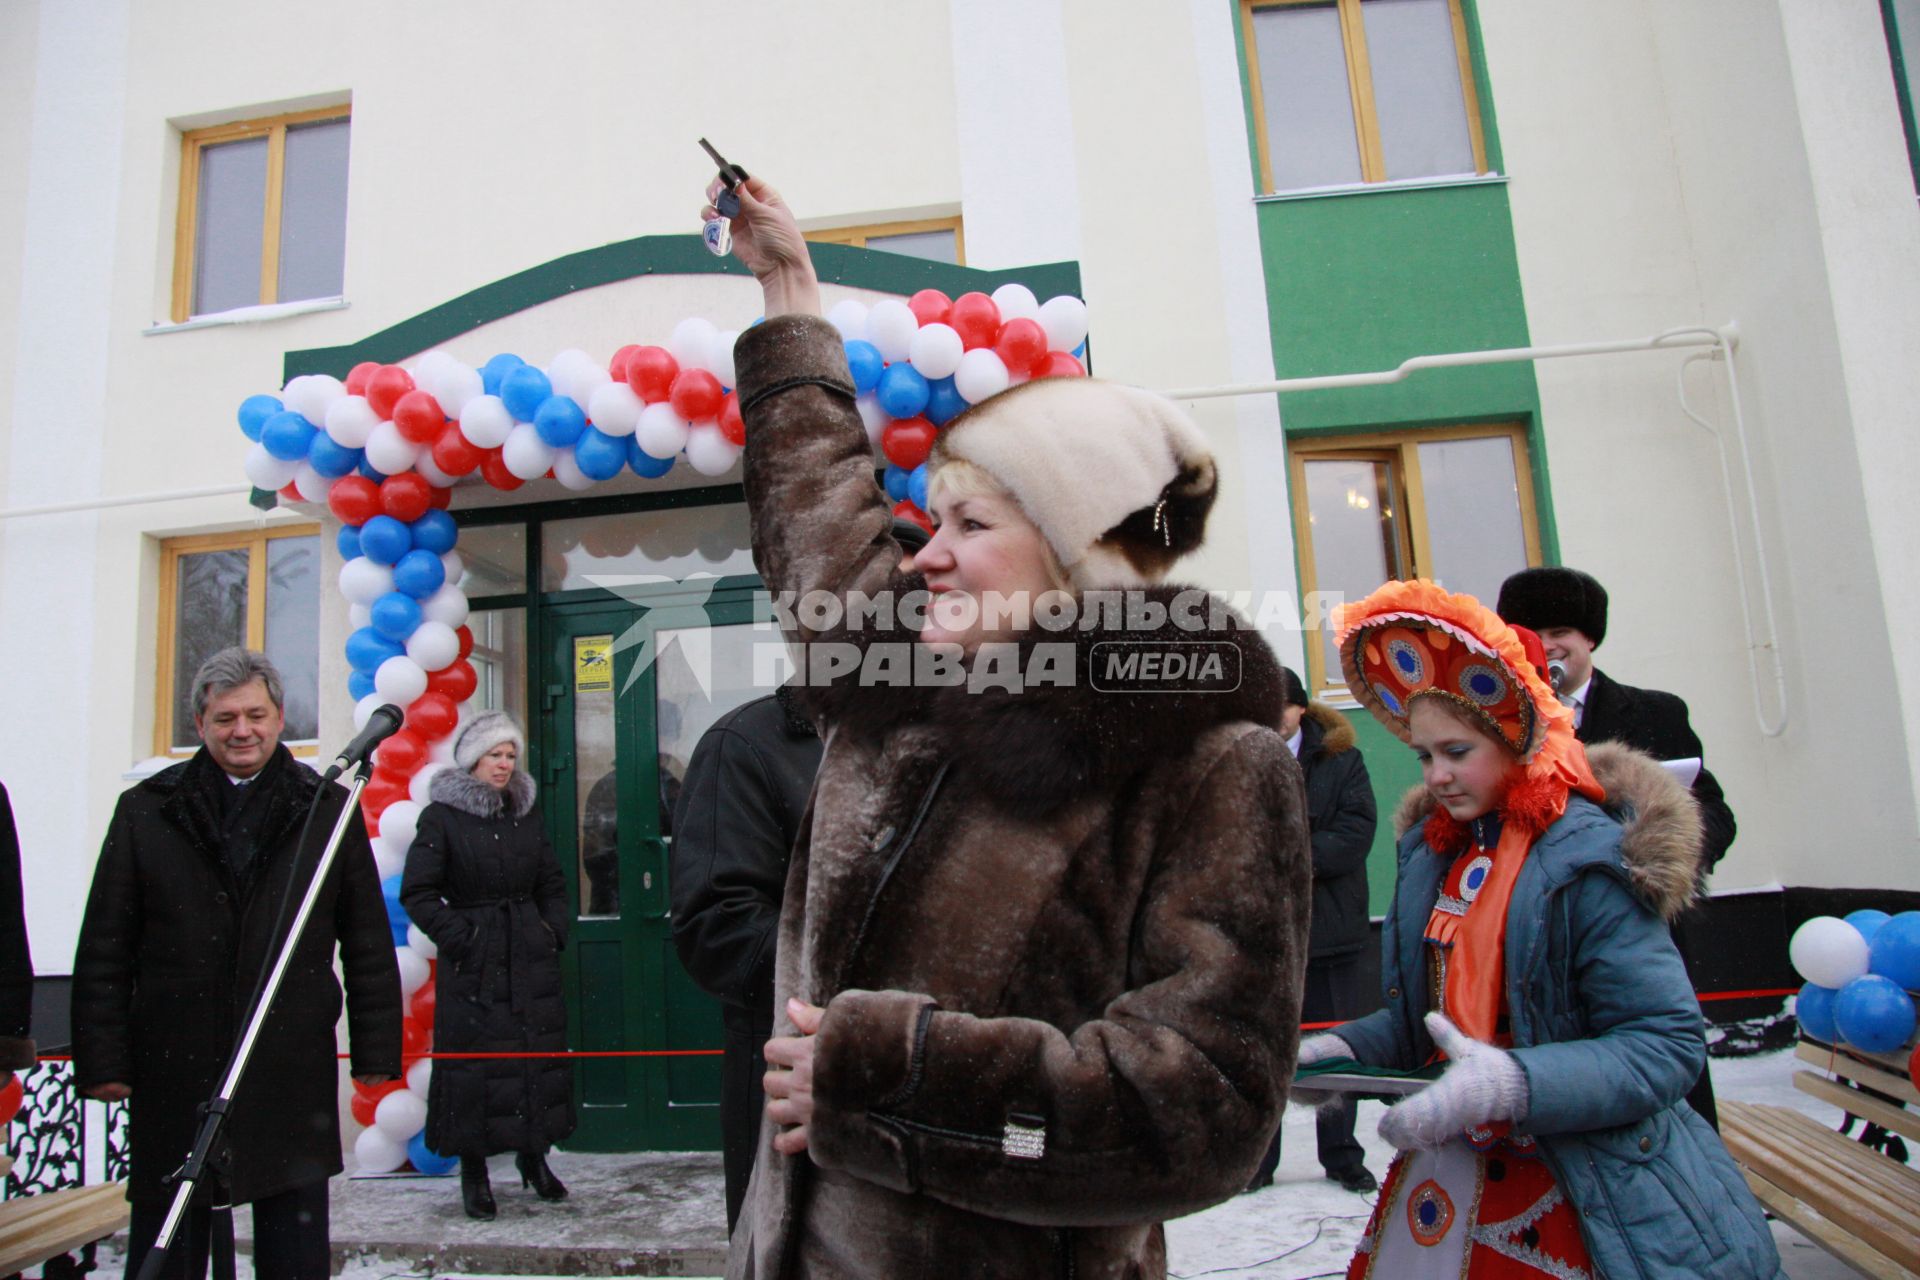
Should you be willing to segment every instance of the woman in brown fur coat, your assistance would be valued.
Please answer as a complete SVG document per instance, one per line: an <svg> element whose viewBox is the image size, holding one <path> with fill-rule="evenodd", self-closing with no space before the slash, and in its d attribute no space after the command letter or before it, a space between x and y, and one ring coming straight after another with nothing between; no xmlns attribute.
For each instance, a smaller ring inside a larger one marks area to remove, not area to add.
<svg viewBox="0 0 1920 1280"><path fill-rule="evenodd" d="M729 1264L730 1277L1163 1276L1163 1221L1225 1199L1245 1185L1278 1121L1294 1058L1310 889L1301 775L1279 734L1280 670L1259 636L1197 592L1153 584L1200 542L1217 481L1203 435L1173 404L1131 388L1081 379L1032 381L972 408L944 428L932 458L934 538L904 575L838 333L820 318L817 282L795 222L771 187L749 180L731 229L736 252L763 282L767 316L735 346L755 561L769 588L793 603L787 633L806 659L804 698L827 743L806 826L793 854L779 933L767 1123ZM1184 690L1147 682L1117 642L1156 654L1219 659L1232 671ZM1027 626L994 614L1040 602ZM878 601L883 624L845 606ZM1051 631L1041 621L1071 612L1079 622ZM1091 592L1111 592L1119 608L1102 612Z"/></svg>

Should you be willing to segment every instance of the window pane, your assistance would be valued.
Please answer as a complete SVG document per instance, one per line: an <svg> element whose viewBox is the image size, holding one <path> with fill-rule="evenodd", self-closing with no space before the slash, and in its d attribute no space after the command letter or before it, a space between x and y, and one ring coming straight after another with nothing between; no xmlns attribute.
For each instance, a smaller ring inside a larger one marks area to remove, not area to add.
<svg viewBox="0 0 1920 1280"><path fill-rule="evenodd" d="M264 138L255 138L201 148L196 212L193 313L202 315L259 303L268 141Z"/></svg>
<svg viewBox="0 0 1920 1280"><path fill-rule="evenodd" d="M524 608L478 610L470 613L467 624L474 637L474 646L469 657L478 677L476 692L471 700L476 709L504 709L524 728L528 728L526 686L526 622Z"/></svg>
<svg viewBox="0 0 1920 1280"><path fill-rule="evenodd" d="M949 230L869 236L865 247L948 264L957 264L957 239L955 231Z"/></svg>
<svg viewBox="0 0 1920 1280"><path fill-rule="evenodd" d="M341 296L343 289L349 125L345 119L288 128L286 137L277 300L284 301Z"/></svg>
<svg viewBox="0 0 1920 1280"><path fill-rule="evenodd" d="M1893 0L1892 9L1898 37L1898 43L1910 100L1920 111L1920 56L1920 0Z"/></svg>
<svg viewBox="0 0 1920 1280"><path fill-rule="evenodd" d="M1512 440L1502 437L1426 442L1417 447L1433 576L1452 591L1469 593L1484 602L1494 602L1504 578L1528 565Z"/></svg>
<svg viewBox="0 0 1920 1280"><path fill-rule="evenodd" d="M1395 521L1398 517L1391 470L1387 463L1360 459L1309 460L1304 464L1315 584L1317 592L1338 592L1346 602L1358 601L1391 578L1402 576ZM1324 672L1330 682L1341 683L1340 662L1330 627L1322 633Z"/></svg>
<svg viewBox="0 0 1920 1280"><path fill-rule="evenodd" d="M245 643L249 552L244 548L178 556L175 607L175 639L172 663L174 693L170 743L176 748L194 749L199 743L193 720L192 681L202 663L220 649Z"/></svg>
<svg viewBox="0 0 1920 1280"><path fill-rule="evenodd" d="M605 576L652 575L679 581L697 573L723 576L754 573L746 507L738 503L629 513L550 522L542 528L543 552L542 591L583 589L601 585L592 579Z"/></svg>
<svg viewBox="0 0 1920 1280"><path fill-rule="evenodd" d="M580 894L579 914L584 917L612 917L620 914L618 875L618 736L616 730L616 702L618 695L610 661L615 635L574 636L574 742ZM590 677L582 673L585 651L600 655Z"/></svg>
<svg viewBox="0 0 1920 1280"><path fill-rule="evenodd" d="M1337 10L1331 5L1256 9L1253 22L1270 162L1275 190L1360 182L1362 175L1345 50Z"/></svg>
<svg viewBox="0 0 1920 1280"><path fill-rule="evenodd" d="M1459 57L1448 0L1363 0L1362 6L1375 105L1388 180L1473 172L1475 167L1460 76Z"/></svg>
<svg viewBox="0 0 1920 1280"><path fill-rule="evenodd" d="M526 588L526 527L520 523L461 527L456 548L465 569L458 584L460 590L470 598L524 592Z"/></svg>
<svg viewBox="0 0 1920 1280"><path fill-rule="evenodd" d="M769 622L663 629L657 632L655 724L661 788L660 832L670 837L672 813L691 754L703 735L723 714L774 691L754 684L755 648L765 645L784 652L784 639L775 625Z"/></svg>
<svg viewBox="0 0 1920 1280"><path fill-rule="evenodd" d="M281 673L284 695L285 726L282 739L289 742L311 741L318 738L317 714L319 630L319 540L317 536L268 539L267 544L268 569L265 652Z"/></svg>

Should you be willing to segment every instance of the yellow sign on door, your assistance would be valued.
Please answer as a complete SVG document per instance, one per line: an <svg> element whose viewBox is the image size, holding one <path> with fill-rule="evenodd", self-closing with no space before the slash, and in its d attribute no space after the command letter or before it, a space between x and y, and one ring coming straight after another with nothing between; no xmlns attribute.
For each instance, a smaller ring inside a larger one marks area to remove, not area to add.
<svg viewBox="0 0 1920 1280"><path fill-rule="evenodd" d="M611 691L613 687L613 635L575 637L574 643L575 693Z"/></svg>

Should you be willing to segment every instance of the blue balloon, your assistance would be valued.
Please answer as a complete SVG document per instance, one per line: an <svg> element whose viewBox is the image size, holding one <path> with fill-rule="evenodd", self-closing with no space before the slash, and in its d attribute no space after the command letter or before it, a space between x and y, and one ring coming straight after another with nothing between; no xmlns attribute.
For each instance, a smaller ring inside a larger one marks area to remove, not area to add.
<svg viewBox="0 0 1920 1280"><path fill-rule="evenodd" d="M1916 1013L1913 1001L1895 980L1872 973L1851 981L1834 999L1834 1022L1841 1038L1858 1049L1873 1053L1888 1053L1903 1047L1916 1028Z"/></svg>
<svg viewBox="0 0 1920 1280"><path fill-rule="evenodd" d="M261 428L260 442L273 457L288 461L297 461L306 459L316 428L297 412L283 411L266 419Z"/></svg>
<svg viewBox="0 0 1920 1280"><path fill-rule="evenodd" d="M396 590L384 594L374 601L370 608L370 622L373 629L385 639L402 645L423 620L420 606L414 598Z"/></svg>
<svg viewBox="0 0 1920 1280"><path fill-rule="evenodd" d="M928 381L908 363L895 363L887 367L881 374L877 387L877 396L880 404L893 418L910 418L918 415L927 407L930 394Z"/></svg>
<svg viewBox="0 0 1920 1280"><path fill-rule="evenodd" d="M445 567L439 556L425 550L416 549L406 553L394 566L394 581L396 589L418 599L430 596L445 583ZM363 528L363 544L366 535Z"/></svg>
<svg viewBox="0 0 1920 1280"><path fill-rule="evenodd" d="M336 535L336 543L339 554L343 561L357 558L363 554L360 545L358 527L342 524Z"/></svg>
<svg viewBox="0 0 1920 1280"><path fill-rule="evenodd" d="M451 1173L459 1164L458 1157L441 1155L428 1147L424 1129L410 1138L407 1145L408 1158L416 1171L424 1175L438 1177Z"/></svg>
<svg viewBox="0 0 1920 1280"><path fill-rule="evenodd" d="M388 478L385 473L379 471L366 461L363 450L363 455L357 465L356 470L363 476L371 480L376 484L380 484Z"/></svg>
<svg viewBox="0 0 1920 1280"><path fill-rule="evenodd" d="M908 476L907 495L908 500L921 510L926 512L928 505L928 488L929 474L927 465L923 463L911 471Z"/></svg>
<svg viewBox="0 0 1920 1280"><path fill-rule="evenodd" d="M246 398L239 407L237 417L242 430L249 440L260 441L263 424L284 409L282 402L274 396L260 394Z"/></svg>
<svg viewBox="0 0 1920 1280"><path fill-rule="evenodd" d="M351 667L371 677L385 660L405 654L404 646L383 635L372 626L364 626L352 632L345 643L345 654Z"/></svg>
<svg viewBox="0 0 1920 1280"><path fill-rule="evenodd" d="M1909 990L1920 990L1920 911L1905 911L1893 916L1878 929L1870 941L1869 973L1886 977L1902 988Z"/></svg>
<svg viewBox="0 0 1920 1280"><path fill-rule="evenodd" d="M1834 1022L1833 1007L1837 991L1809 983L1801 988L1796 1000L1796 1015L1802 1032L1811 1038L1831 1044L1838 1038Z"/></svg>
<svg viewBox="0 0 1920 1280"><path fill-rule="evenodd" d="M516 421L533 422L538 410L553 394L550 382L544 372L533 366L521 364L506 374L500 384L499 395L512 416Z"/></svg>
<svg viewBox="0 0 1920 1280"><path fill-rule="evenodd" d="M413 548L412 537L407 525L392 516L381 514L369 518L360 528L360 551L377 564L394 565Z"/></svg>
<svg viewBox="0 0 1920 1280"><path fill-rule="evenodd" d="M575 444L586 427L586 416L580 406L569 397L562 395L549 395L535 410L532 421L542 440L556 448L563 448ZM520 416L516 409L515 416Z"/></svg>
<svg viewBox="0 0 1920 1280"><path fill-rule="evenodd" d="M851 340L844 343L846 355L856 391L862 393L873 391L880 379L885 366L885 361L876 347L871 343L861 340Z"/></svg>
<svg viewBox="0 0 1920 1280"><path fill-rule="evenodd" d="M1865 908L1848 913L1844 918L1845 922L1853 926L1870 945L1880 926L1885 924L1891 917L1888 913L1877 909Z"/></svg>
<svg viewBox="0 0 1920 1280"><path fill-rule="evenodd" d="M446 510L430 508L409 526L412 545L439 555L453 549L457 541L458 527L454 519Z"/></svg>
<svg viewBox="0 0 1920 1280"><path fill-rule="evenodd" d="M376 691L373 674L370 672L356 669L349 674L347 687L350 695L356 703Z"/></svg>
<svg viewBox="0 0 1920 1280"><path fill-rule="evenodd" d="M953 376L929 382L929 398L923 415L936 426L942 426L969 406L955 388Z"/></svg>
<svg viewBox="0 0 1920 1280"><path fill-rule="evenodd" d="M403 873L397 873L383 879L381 886L386 909L390 921L396 920L404 923L408 918L400 900L403 883Z"/></svg>
<svg viewBox="0 0 1920 1280"><path fill-rule="evenodd" d="M1070 353L1084 364L1086 356L1087 344L1086 338L1081 341L1081 343Z"/></svg>
<svg viewBox="0 0 1920 1280"><path fill-rule="evenodd" d="M626 441L627 464L634 473L644 478L658 478L668 473L674 465L674 458L661 459L653 457L640 448L637 438L629 436Z"/></svg>
<svg viewBox="0 0 1920 1280"><path fill-rule="evenodd" d="M344 476L353 471L363 457L363 450L341 446L323 431L316 431L311 438L307 457L314 470L324 477L333 478Z"/></svg>
<svg viewBox="0 0 1920 1280"><path fill-rule="evenodd" d="M627 441L604 434L595 428L586 428L578 436L575 446L575 461L582 473L596 481L607 480L618 474L628 460Z"/></svg>
<svg viewBox="0 0 1920 1280"><path fill-rule="evenodd" d="M897 503L908 498L910 473L899 467L889 464L884 472L884 488L889 501Z"/></svg>
<svg viewBox="0 0 1920 1280"><path fill-rule="evenodd" d="M491 358L482 368L483 389L486 394L498 396L503 382L507 375L523 365L524 361L519 357L510 353L500 353Z"/></svg>

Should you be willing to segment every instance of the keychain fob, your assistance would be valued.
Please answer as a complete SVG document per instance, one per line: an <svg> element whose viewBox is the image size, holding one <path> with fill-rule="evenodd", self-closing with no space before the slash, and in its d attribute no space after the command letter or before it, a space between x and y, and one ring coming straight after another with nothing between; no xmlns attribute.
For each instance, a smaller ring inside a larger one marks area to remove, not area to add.
<svg viewBox="0 0 1920 1280"><path fill-rule="evenodd" d="M699 144L715 162L723 187L714 199L714 206L719 216L706 222L703 228L703 238L709 251L717 256L724 256L730 251L731 239L728 221L739 215L741 207L736 187L749 176L741 166L728 163L706 139L700 138Z"/></svg>

